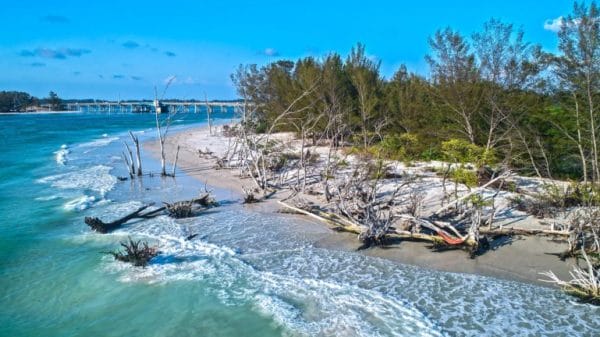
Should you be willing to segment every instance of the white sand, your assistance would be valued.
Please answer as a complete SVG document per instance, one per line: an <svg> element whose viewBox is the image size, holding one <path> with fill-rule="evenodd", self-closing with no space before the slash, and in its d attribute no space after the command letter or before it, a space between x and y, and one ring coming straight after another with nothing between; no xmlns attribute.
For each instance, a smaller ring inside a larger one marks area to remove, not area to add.
<svg viewBox="0 0 600 337"><path fill-rule="evenodd" d="M411 264L441 270L479 274L534 283L539 283L539 272L552 270L561 277L567 276L571 266L548 253L557 253L566 249L566 245L543 237L515 237L474 259L470 259L466 253L461 251L451 251L436 253L428 249L426 243L405 242L385 248L373 248L361 251L368 255L380 257L403 263ZM190 129L169 135L166 143L167 161L172 161L177 145L181 146L178 165L182 171L206 184L233 191L241 195L243 186L252 187L254 183L248 178L240 178L238 169L214 170L215 160L200 155L198 150L209 150L219 157L223 157L228 150L231 139L221 135L221 127L213 127L213 135L209 135L207 128ZM440 206L443 193L442 179L429 169L442 164L438 162L416 163L408 167L401 163L393 163L395 171L405 176L409 175L415 177L417 182L411 188L419 190L425 194L424 207L426 215ZM511 209L509 199L515 194L503 191L496 197L497 217L496 226L549 229L548 224L521 212ZM316 244L329 248L345 250L355 250L361 245L354 235L323 230L315 240ZM513 179L521 188L533 193L540 190L549 181L532 178L517 177ZM274 201L283 196L287 196L289 192L281 191L269 202L252 206L253 210L269 213L280 209ZM273 136L293 149L300 149L299 142L293 140L292 134L280 134ZM148 150L159 159L159 145L157 140L143 144L144 150ZM327 151L326 147L316 147L310 149L325 158ZM395 183L389 180L382 188L383 192L393 190ZM304 223L311 223L326 229L325 225L305 219ZM447 183L447 191L453 191L454 183ZM467 188L459 185L459 193L465 193ZM319 202L319 197L310 196L311 201ZM493 195L494 191L489 190L483 194ZM317 164L315 171L320 169ZM350 161L356 159L348 157Z"/></svg>

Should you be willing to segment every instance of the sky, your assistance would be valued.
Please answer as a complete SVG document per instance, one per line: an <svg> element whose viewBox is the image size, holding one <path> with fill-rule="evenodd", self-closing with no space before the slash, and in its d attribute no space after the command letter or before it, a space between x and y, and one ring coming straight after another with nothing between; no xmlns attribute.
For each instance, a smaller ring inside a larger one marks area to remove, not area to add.
<svg viewBox="0 0 600 337"><path fill-rule="evenodd" d="M565 0L514 0L492 1L477 0L381 1L312 1L177 1L130 0L112 1L52 1L0 0L0 90L21 90L43 98L52 90L64 98L133 99L154 97L154 87L162 90L168 78L175 78L166 95L171 98L232 99L237 97L229 75L241 64L264 64L281 59L295 59L307 56L322 57L334 51L345 56L357 42L365 43L368 54L381 62L382 74L389 78L401 64L406 64L409 70L425 75L428 71L424 56L429 52L428 39L436 30L450 26L467 36L478 30L492 17L522 28L527 41L540 44L548 51L556 51L557 44L556 33L560 17L571 13L573 2Z"/></svg>

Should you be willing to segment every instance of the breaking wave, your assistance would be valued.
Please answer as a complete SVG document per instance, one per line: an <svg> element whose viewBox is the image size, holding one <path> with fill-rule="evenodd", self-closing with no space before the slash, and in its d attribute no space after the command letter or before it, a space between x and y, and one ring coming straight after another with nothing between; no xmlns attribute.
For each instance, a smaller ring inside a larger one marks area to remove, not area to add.
<svg viewBox="0 0 600 337"><path fill-rule="evenodd" d="M294 335L313 336L432 336L459 335L534 335L555 333L573 335L600 328L600 322L594 318L599 310L586 306L565 308L568 298L556 290L479 276L439 272L403 265L355 253L316 248L298 235L280 230L282 218L248 214L234 205L225 210L204 215L201 220L174 221L166 216L131 224L109 235L121 238L129 236L144 238L160 248L161 254L146 268L140 269L106 258L102 265L122 282L164 283L193 281L203 283L207 293L215 295L226 305L250 304L254 309ZM139 207L140 203L130 202L112 205L94 212L115 217ZM193 232L203 235L190 241L184 239ZM264 232L270 233L265 243ZM93 240L98 235L86 237Z"/></svg>
<svg viewBox="0 0 600 337"><path fill-rule="evenodd" d="M67 156L70 152L67 145L65 144L63 144L59 150L54 152L55 156L55 161L56 159L57 164L65 166L64 165L66 164L67 160Z"/></svg>
<svg viewBox="0 0 600 337"><path fill-rule="evenodd" d="M97 165L88 168L67 173L49 176L44 178L38 179L38 183L49 184L53 187L63 189L88 190L98 193L100 197L104 197L107 192L113 189L117 181L116 177L110 174L111 167L103 165Z"/></svg>

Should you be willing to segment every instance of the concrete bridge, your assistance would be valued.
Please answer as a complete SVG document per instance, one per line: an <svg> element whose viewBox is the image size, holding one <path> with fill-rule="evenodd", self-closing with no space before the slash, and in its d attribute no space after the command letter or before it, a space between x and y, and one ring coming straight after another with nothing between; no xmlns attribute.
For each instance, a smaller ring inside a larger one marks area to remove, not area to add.
<svg viewBox="0 0 600 337"><path fill-rule="evenodd" d="M240 102L213 101L209 102L191 101L173 101L143 100L141 101L104 101L80 103L71 103L67 104L67 110L71 111L90 112L121 113L167 113L205 113L208 111L216 113L235 113L242 109L244 104Z"/></svg>

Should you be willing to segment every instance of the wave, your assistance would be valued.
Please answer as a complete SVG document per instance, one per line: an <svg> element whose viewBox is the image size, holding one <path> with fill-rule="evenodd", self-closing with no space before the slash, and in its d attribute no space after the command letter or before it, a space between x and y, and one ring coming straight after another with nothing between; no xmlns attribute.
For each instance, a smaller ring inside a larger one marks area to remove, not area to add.
<svg viewBox="0 0 600 337"><path fill-rule="evenodd" d="M97 193L102 197L115 186L117 182L117 178L110 174L112 167L101 165L97 165L88 168L67 173L50 176L36 180L38 183L49 184L53 187L61 189L70 189L89 190Z"/></svg>
<svg viewBox="0 0 600 337"><path fill-rule="evenodd" d="M60 196L56 195L49 195L51 196L37 197L34 199L37 201L50 201L55 200L60 198Z"/></svg>
<svg viewBox="0 0 600 337"><path fill-rule="evenodd" d="M65 166L64 165L66 164L67 160L67 156L70 152L67 145L65 144L63 144L59 150L54 152L55 156L55 161L56 159L57 164Z"/></svg>
<svg viewBox="0 0 600 337"><path fill-rule="evenodd" d="M165 216L161 216L149 221L129 225L110 234L122 240L129 236L143 238L160 247L161 254L148 266L142 269L106 258L103 263L107 271L117 274L120 282L168 283L184 281L203 282L209 285L205 288L227 305L236 305L241 302L250 304L260 314L270 317L284 329L296 334L311 336L372 336L393 335L397 332L414 332L413 336L440 336L444 335L427 317L413 306L399 298L344 282L314 278L307 275L283 274L259 268L246 260L244 254L240 254L236 248L215 244L202 239L184 240L191 230L185 225ZM95 210L96 214L112 214L117 217L138 207L142 203L113 204L103 210ZM295 254L303 250L286 250Z"/></svg>
<svg viewBox="0 0 600 337"><path fill-rule="evenodd" d="M108 145L113 142L119 140L119 137L109 137L108 134L103 134L101 138L88 142L80 144L79 147L88 148L92 147L90 148L102 147Z"/></svg>
<svg viewBox="0 0 600 337"><path fill-rule="evenodd" d="M161 253L148 267L141 269L107 258L103 259L103 267L123 282L165 283L186 281L201 282L206 291L216 296L226 305L247 304L293 334L312 336L395 336L494 335L533 335L559 333L574 335L600 328L600 322L595 318L599 311L587 306L571 306L569 298L556 290L480 276L440 272L402 265L352 252L334 251L315 247L288 231L282 234L281 218L250 215L234 207L202 216L201 220L174 221L166 216L131 224L109 235L123 240L127 237L142 238L160 247ZM108 214L124 214L142 203L124 203L93 211ZM187 242L184 237L192 233L202 233L202 237Z"/></svg>
<svg viewBox="0 0 600 337"><path fill-rule="evenodd" d="M69 201L63 205L64 209L68 211L82 211L88 208L96 202L96 198L97 197L84 195Z"/></svg>

